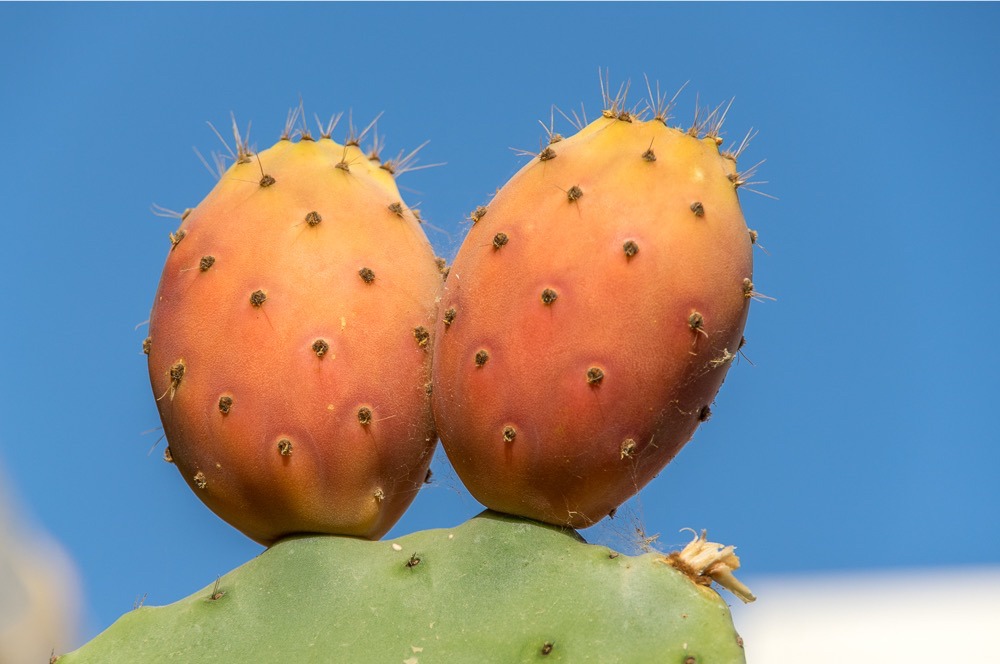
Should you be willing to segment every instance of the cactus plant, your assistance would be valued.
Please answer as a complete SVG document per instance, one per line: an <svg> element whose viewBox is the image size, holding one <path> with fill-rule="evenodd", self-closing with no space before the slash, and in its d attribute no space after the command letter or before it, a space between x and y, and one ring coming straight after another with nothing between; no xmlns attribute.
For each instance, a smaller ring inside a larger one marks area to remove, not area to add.
<svg viewBox="0 0 1000 664"><path fill-rule="evenodd" d="M428 398L430 332L442 275L415 213L404 204L392 177L398 163L362 153L355 130L343 146L331 138L335 120L316 138L302 125L293 141L294 113L281 141L263 152L254 153L234 125L233 162L204 201L183 215L180 227L174 232L150 319L150 335L144 344L152 386L168 443L165 458L174 463L197 496L222 518L258 542L267 544L288 533L317 532L379 538L397 521L423 483L436 442Z"/></svg>
<svg viewBox="0 0 1000 664"><path fill-rule="evenodd" d="M734 629L728 608L704 574L728 574L738 563L730 550L698 539L679 553L630 556L584 542L574 531L488 512L457 527L419 532L390 541L374 542L335 536L304 536L284 539L259 556L187 598L166 607L141 607L127 614L82 649L59 658L57 663L128 661L271 662L275 661L425 664L463 662L501 663L530 662L664 662L674 664L735 664L745 662L742 641Z"/></svg>
<svg viewBox="0 0 1000 664"><path fill-rule="evenodd" d="M669 462L711 412L709 408L739 347L753 288L750 248L757 236L744 223L735 190L745 182L734 153L719 152L719 111L683 131L666 126L667 105L657 98L649 121L609 95L603 116L566 140L550 131L550 143L493 198L470 215L474 225L451 269L434 259L415 214L401 202L388 165L360 150L356 133L342 146L331 140L332 123L317 141L306 130L257 155L236 132L235 164L173 235L144 348L168 441L167 455L206 505L269 549L259 556L174 605L136 608L62 662L137 661L503 662L672 662L677 664L744 663L743 643L712 581L750 602L754 595L732 575L740 564L732 548L709 542L704 531L679 551L632 556L587 543L573 528L589 526L636 492ZM472 494L491 509L456 528L418 532L387 542L375 542L398 518L427 474L435 437L431 408L450 460Z"/></svg>
<svg viewBox="0 0 1000 664"><path fill-rule="evenodd" d="M704 115L688 130L667 126L668 104L654 100L650 119L626 109L623 94L609 101L601 117L566 139L550 131L550 142L491 199L471 214L473 224L450 269L436 329L433 406L441 442L464 484L481 503L495 510L574 527L587 527L607 515L656 476L710 415L714 399L740 346L752 296L752 234L744 220L736 191L746 178L736 168L736 153L720 151L721 111Z"/></svg>

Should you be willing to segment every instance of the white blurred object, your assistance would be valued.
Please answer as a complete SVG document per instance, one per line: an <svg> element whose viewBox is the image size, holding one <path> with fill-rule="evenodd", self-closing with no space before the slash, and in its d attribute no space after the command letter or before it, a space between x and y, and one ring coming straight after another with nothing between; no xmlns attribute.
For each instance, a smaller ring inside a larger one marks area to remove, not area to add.
<svg viewBox="0 0 1000 664"><path fill-rule="evenodd" d="M61 654L75 645L80 607L80 587L75 568L66 554L54 541L39 530L25 523L8 489L9 485L0 471L0 664L22 664L47 662L53 653Z"/></svg>
<svg viewBox="0 0 1000 664"><path fill-rule="evenodd" d="M732 606L736 628L744 640L748 664L843 664L847 662L887 662L911 664L939 664L946 662L1000 663L997 640L1000 629L1000 566L995 567L840 573L820 576L752 577L745 579L757 595L757 602L747 606Z"/></svg>

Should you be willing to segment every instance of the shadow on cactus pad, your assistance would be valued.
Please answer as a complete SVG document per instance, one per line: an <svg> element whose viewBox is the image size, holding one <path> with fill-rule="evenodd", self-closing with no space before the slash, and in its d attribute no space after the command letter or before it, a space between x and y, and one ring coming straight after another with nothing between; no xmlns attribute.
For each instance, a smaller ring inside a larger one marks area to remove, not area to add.
<svg viewBox="0 0 1000 664"><path fill-rule="evenodd" d="M462 662L657 662L669 664L728 664L745 662L742 641L735 631L727 604L717 592L675 568L660 552L630 556L585 543L575 531L487 511L456 528L421 531L387 542L335 536L289 537L195 594L168 606L139 608L128 613L83 648L58 658L59 663L130 661L140 662L323 662L428 664Z"/></svg>

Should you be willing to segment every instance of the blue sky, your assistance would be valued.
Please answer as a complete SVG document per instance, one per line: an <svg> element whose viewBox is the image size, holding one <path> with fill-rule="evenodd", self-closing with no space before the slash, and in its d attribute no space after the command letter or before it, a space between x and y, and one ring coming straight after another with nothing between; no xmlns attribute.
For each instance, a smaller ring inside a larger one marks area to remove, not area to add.
<svg viewBox="0 0 1000 664"><path fill-rule="evenodd" d="M995 4L258 4L0 5L0 126L5 128L0 174L2 196L0 373L0 460L28 511L64 545L80 568L88 609L82 637L94 636L145 594L150 605L178 600L260 552L260 548L210 514L161 458L157 414L140 345L174 221L151 214L152 203L178 210L195 205L214 184L191 148L206 154L220 147L205 121L227 126L232 111L262 150L278 138L288 109L303 99L308 116L350 111L361 125L379 113L390 153L428 141L422 161L448 164L401 177L407 202L421 209L437 252L451 258L461 241L465 217L524 163L510 148L536 148L552 107L600 111L599 67L640 94L644 73L671 92L690 80L676 107L677 123L689 123L695 107L735 100L723 131L736 142L752 128L759 132L742 163L760 161L761 189L779 200L744 193L744 212L768 253L757 252L754 284L777 301L753 304L747 331L747 358L730 372L710 422L620 518L583 533L595 541L627 541L632 516L665 547L686 541L680 527L705 527L719 540L738 545L747 575L840 569L1000 564L1000 439L995 422L998 314L996 160L1000 147L997 125L1000 7ZM425 489L391 534L456 525L481 510L440 457L434 466L437 483Z"/></svg>

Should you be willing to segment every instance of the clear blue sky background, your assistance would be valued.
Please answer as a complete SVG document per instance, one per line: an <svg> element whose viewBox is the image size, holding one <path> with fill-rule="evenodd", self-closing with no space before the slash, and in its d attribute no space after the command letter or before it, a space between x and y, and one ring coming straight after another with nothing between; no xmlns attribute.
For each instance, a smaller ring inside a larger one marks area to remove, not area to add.
<svg viewBox="0 0 1000 664"><path fill-rule="evenodd" d="M462 239L463 218L524 162L508 148L537 148L552 105L599 112L598 68L608 67L615 82L631 78L636 99L645 73L671 92L690 80L677 105L678 122L690 122L696 99L711 106L736 97L725 130L730 141L759 129L743 165L763 159L761 188L779 201L744 193L745 214L769 253L756 252L757 289L778 299L752 307L745 359L731 371L709 422L621 519L583 534L598 541L628 535L630 513L667 547L687 540L677 529L691 525L738 546L747 573L1000 563L1000 439L996 425L1000 301L997 130L1000 6L993 4L563 4L319 5L0 5L0 125L4 132L0 174L0 351L0 458L30 512L65 545L82 571L88 611L83 637L93 636L147 593L147 604L164 604L186 596L261 551L203 507L153 445L159 423L139 344L175 221L150 214L151 203L179 210L197 204L214 183L191 149L207 154L220 146L204 122L227 126L230 111L252 128L259 149L278 139L288 109L303 97L309 117L350 110L358 123L385 112L379 126L393 153L431 139L422 160L448 165L403 176L404 195L429 218L428 234L440 254L452 257ZM435 484L425 489L390 536L460 523L480 510L439 457Z"/></svg>

